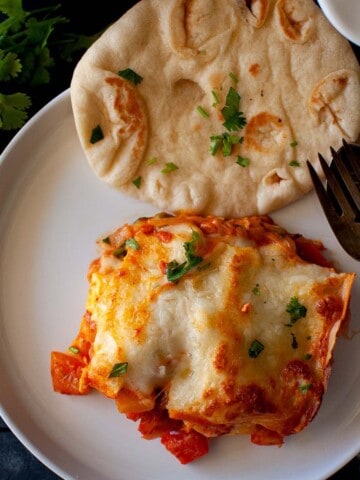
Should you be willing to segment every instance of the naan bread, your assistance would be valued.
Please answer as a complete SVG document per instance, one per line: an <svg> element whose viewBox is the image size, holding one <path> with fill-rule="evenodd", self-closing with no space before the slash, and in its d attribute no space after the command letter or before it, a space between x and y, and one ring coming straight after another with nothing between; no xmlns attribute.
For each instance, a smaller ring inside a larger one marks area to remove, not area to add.
<svg viewBox="0 0 360 480"><path fill-rule="evenodd" d="M268 213L300 198L313 187L305 164L308 158L319 172L318 152L330 160L329 147L340 148L342 137L351 142L358 138L360 130L360 108L359 65L350 45L328 22L312 0L142 0L103 33L80 60L74 72L71 87L71 97L76 126L82 146L92 169L99 178L132 196L152 203L163 210L187 210L224 216L241 216ZM229 132L224 125L223 111L229 91L241 96L240 104L235 109L247 123ZM130 81L117 73L129 68L143 78L140 83ZM93 130L101 133L97 141L90 142ZM230 153L222 151L225 142L230 144ZM214 154L216 141L220 146Z"/></svg>

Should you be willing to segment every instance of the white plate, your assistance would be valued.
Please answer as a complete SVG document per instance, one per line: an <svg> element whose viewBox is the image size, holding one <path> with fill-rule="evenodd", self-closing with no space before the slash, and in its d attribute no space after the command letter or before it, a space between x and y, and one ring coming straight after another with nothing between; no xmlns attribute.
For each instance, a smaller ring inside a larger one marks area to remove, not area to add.
<svg viewBox="0 0 360 480"><path fill-rule="evenodd" d="M68 90L41 110L19 133L4 152L0 166L0 389L1 414L15 434L33 454L64 479L105 480L163 480L267 479L311 480L325 478L341 467L360 451L360 335L348 340L340 337L335 350L335 361L328 389L318 416L302 433L287 438L284 447L260 447L251 444L248 437L224 437L213 441L209 455L184 467L156 440L148 441L141 439L135 424L117 413L115 403L96 392L83 397L61 395L53 392L49 369L50 351L66 349L78 330L87 294L86 272L90 261L97 255L95 238L124 223L157 211L153 206L131 199L100 182L90 170L80 147L74 125ZM359 263L354 262L340 249L325 220L313 194L274 214L274 219L293 232L299 232L325 242L340 268L360 274ZM355 330L360 328L360 291L356 281L352 303L353 316L350 327Z"/></svg>
<svg viewBox="0 0 360 480"><path fill-rule="evenodd" d="M356 45L360 46L360 0L317 0L320 6L330 22L343 36Z"/></svg>

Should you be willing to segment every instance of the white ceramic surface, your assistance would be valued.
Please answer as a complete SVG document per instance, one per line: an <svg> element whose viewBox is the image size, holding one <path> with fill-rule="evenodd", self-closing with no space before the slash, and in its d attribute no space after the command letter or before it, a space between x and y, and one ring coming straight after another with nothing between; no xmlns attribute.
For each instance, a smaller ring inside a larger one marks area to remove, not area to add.
<svg viewBox="0 0 360 480"><path fill-rule="evenodd" d="M249 480L307 480L324 479L341 467L360 451L360 335L355 335L351 340L340 338L335 349L335 361L328 389L318 416L302 433L288 438L282 448L253 446L247 437L220 438L213 441L209 455L184 467L156 441L141 440L135 424L118 414L114 402L95 392L87 396L69 396L53 393L49 369L50 351L65 350L77 332L84 307L87 291L86 273L90 261L97 255L95 239L124 222L155 213L156 209L150 205L130 199L99 181L91 171L80 148L73 120L68 90L43 109L19 132L2 156L0 170L0 413L16 435L40 460L64 479L103 480L226 480L239 478ZM327 224L315 196L312 194L273 215L274 219L290 230L324 241L341 269L360 273L360 264L355 262L341 250ZM360 330L360 288L357 280L353 294L351 330Z"/></svg>
<svg viewBox="0 0 360 480"><path fill-rule="evenodd" d="M320 6L330 22L343 36L356 45L360 46L360 0L317 0Z"/></svg>

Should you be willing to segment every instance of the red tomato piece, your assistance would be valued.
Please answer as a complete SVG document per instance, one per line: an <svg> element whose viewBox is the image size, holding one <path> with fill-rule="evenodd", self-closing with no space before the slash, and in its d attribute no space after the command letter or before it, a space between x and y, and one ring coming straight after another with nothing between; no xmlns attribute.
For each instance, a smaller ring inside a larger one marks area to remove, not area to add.
<svg viewBox="0 0 360 480"><path fill-rule="evenodd" d="M161 442L166 448L172 454L183 464L189 463L208 453L209 449L209 443L208 439L196 431L190 430L189 432L183 431L169 431L161 437Z"/></svg>
<svg viewBox="0 0 360 480"><path fill-rule="evenodd" d="M65 394L80 394L87 393L87 391L83 392L79 392L79 382L84 366L85 366L83 362L74 356L71 356L61 352L51 352L51 373L54 391Z"/></svg>

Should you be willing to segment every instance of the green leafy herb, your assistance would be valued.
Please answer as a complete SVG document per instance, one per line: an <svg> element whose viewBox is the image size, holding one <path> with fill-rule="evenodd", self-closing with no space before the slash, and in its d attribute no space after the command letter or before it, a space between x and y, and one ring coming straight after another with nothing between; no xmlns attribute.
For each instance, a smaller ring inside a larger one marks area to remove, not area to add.
<svg viewBox="0 0 360 480"><path fill-rule="evenodd" d="M16 77L21 71L22 67L20 60L15 53L10 52L6 52L0 49L0 81L7 81L11 79Z"/></svg>
<svg viewBox="0 0 360 480"><path fill-rule="evenodd" d="M113 367L108 377L109 378L119 377L127 372L128 364L128 362L122 362L120 363L116 363Z"/></svg>
<svg viewBox="0 0 360 480"><path fill-rule="evenodd" d="M305 317L307 313L307 308L299 303L298 298L296 297L292 297L286 308L286 312L290 314L290 318L291 324L293 324L298 320Z"/></svg>
<svg viewBox="0 0 360 480"><path fill-rule="evenodd" d="M27 109L30 107L31 103L30 97L23 93L16 93L8 95L2 94L0 92L0 128L6 130L10 130L20 128L24 124L28 117Z"/></svg>
<svg viewBox="0 0 360 480"><path fill-rule="evenodd" d="M252 342L252 343L248 351L249 356L252 358L257 358L264 349L265 348L264 346L261 342L256 339Z"/></svg>
<svg viewBox="0 0 360 480"><path fill-rule="evenodd" d="M298 144L297 140L294 139L290 144L291 147L294 148L298 145Z"/></svg>
<svg viewBox="0 0 360 480"><path fill-rule="evenodd" d="M199 105L196 109L200 115L204 118L209 118L209 114L203 107Z"/></svg>
<svg viewBox="0 0 360 480"><path fill-rule="evenodd" d="M103 237L102 241L107 244L109 245L111 244L110 239L110 237L108 236L104 238Z"/></svg>
<svg viewBox="0 0 360 480"><path fill-rule="evenodd" d="M252 288L252 293L257 296L260 295L260 287L258 283L257 283L253 289Z"/></svg>
<svg viewBox="0 0 360 480"><path fill-rule="evenodd" d="M225 132L220 135L211 135L210 138L211 142L209 152L210 150L211 155L215 155L221 147L223 156L227 156L231 155L232 151L234 145L238 144L242 140L238 136L234 135L230 135L229 133Z"/></svg>
<svg viewBox="0 0 360 480"><path fill-rule="evenodd" d="M79 349L77 347L71 346L68 348L69 351L75 354L78 354L79 353Z"/></svg>
<svg viewBox="0 0 360 480"><path fill-rule="evenodd" d="M143 177L139 176L132 181L132 182L137 189L140 189L142 178Z"/></svg>
<svg viewBox="0 0 360 480"><path fill-rule="evenodd" d="M117 257L115 258L120 258L126 255L126 248L125 241L121 246L113 251L113 256Z"/></svg>
<svg viewBox="0 0 360 480"><path fill-rule="evenodd" d="M142 77L130 68L127 68L118 72L118 75L127 80L131 82L135 85L137 85L142 82L143 78L144 77Z"/></svg>
<svg viewBox="0 0 360 480"><path fill-rule="evenodd" d="M309 384L305 384L299 385L299 387L300 391L304 394L311 389L312 385L311 383L307 383Z"/></svg>
<svg viewBox="0 0 360 480"><path fill-rule="evenodd" d="M214 103L211 105L214 107L218 106L220 104L220 100L216 92L214 90L211 92L214 100Z"/></svg>
<svg viewBox="0 0 360 480"><path fill-rule="evenodd" d="M121 258L121 257L126 255L127 251L127 247L128 247L134 250L139 250L140 246L138 242L133 238L129 238L118 248L113 251L113 255L117 258Z"/></svg>
<svg viewBox="0 0 360 480"><path fill-rule="evenodd" d="M139 250L140 248L140 246L138 242L133 238L130 238L125 241L125 246L129 247L134 250Z"/></svg>
<svg viewBox="0 0 360 480"><path fill-rule="evenodd" d="M155 164L157 161L158 160L157 157L153 157L148 160L147 161L147 165L150 165L148 166Z"/></svg>
<svg viewBox="0 0 360 480"><path fill-rule="evenodd" d="M28 111L31 105L31 98L26 92L29 88L43 85L50 82L51 69L56 65L61 65L61 60L71 61L73 52L88 48L100 33L91 37L81 36L63 31L60 26L70 22L67 18L56 13L61 8L61 4L48 6L28 11L24 9L22 0L0 0L0 82L9 83L5 88L5 94L0 84L0 129L7 130L17 129L23 126L28 117ZM53 39L55 30L58 35ZM66 52L66 57L62 55Z"/></svg>
<svg viewBox="0 0 360 480"><path fill-rule="evenodd" d="M236 163L242 167L246 168L245 167L249 166L250 162L250 159L245 157L237 156Z"/></svg>
<svg viewBox="0 0 360 480"><path fill-rule="evenodd" d="M230 72L229 75L231 79L232 79L234 83L238 83L238 79L236 75L232 72Z"/></svg>
<svg viewBox="0 0 360 480"><path fill-rule="evenodd" d="M168 280L173 283L177 281L188 272L193 268L202 262L203 258L200 256L196 255L196 246L201 239L199 233L193 230L192 233L192 240L189 242L185 242L183 246L185 253L186 261L180 264L175 260L169 262L166 266L166 275Z"/></svg>
<svg viewBox="0 0 360 480"><path fill-rule="evenodd" d="M226 101L225 105L221 111L225 120L223 124L228 131L235 131L242 128L246 125L246 120L242 112L239 111L240 100L241 98L240 96L232 86L230 88L226 97Z"/></svg>
<svg viewBox="0 0 360 480"><path fill-rule="evenodd" d="M299 167L300 165L299 161L295 160L293 160L289 162L289 166L295 167Z"/></svg>
<svg viewBox="0 0 360 480"><path fill-rule="evenodd" d="M102 140L104 137L102 130L100 126L101 125L97 125L92 131L90 139L90 143L93 144L97 143L97 142Z"/></svg>
<svg viewBox="0 0 360 480"><path fill-rule="evenodd" d="M161 170L161 173L166 174L167 174L178 169L179 167L172 162L168 162L164 165L166 166Z"/></svg>
<svg viewBox="0 0 360 480"><path fill-rule="evenodd" d="M308 353L304 355L304 360L308 361L309 360L312 358L312 354Z"/></svg>

